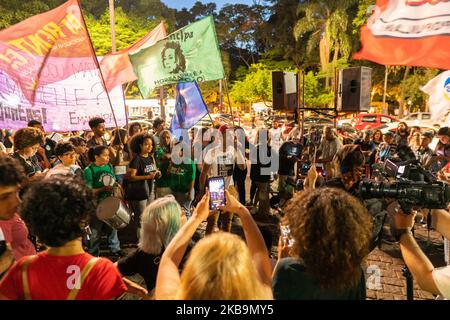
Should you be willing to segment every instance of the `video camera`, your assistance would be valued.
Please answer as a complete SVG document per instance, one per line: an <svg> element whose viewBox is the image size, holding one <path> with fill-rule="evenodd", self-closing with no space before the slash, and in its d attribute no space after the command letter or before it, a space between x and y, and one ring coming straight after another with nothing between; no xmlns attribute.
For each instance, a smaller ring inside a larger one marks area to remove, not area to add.
<svg viewBox="0 0 450 320"><path fill-rule="evenodd" d="M370 180L362 181L359 186L359 194L362 199L381 198L393 198L398 200L404 212L409 212L413 208L442 209L446 209L450 200L450 186L446 183L437 180L435 176L421 166L411 149L405 145L398 148L396 153L397 157L386 160L381 171L386 181L372 181ZM393 178L395 182L390 182Z"/></svg>

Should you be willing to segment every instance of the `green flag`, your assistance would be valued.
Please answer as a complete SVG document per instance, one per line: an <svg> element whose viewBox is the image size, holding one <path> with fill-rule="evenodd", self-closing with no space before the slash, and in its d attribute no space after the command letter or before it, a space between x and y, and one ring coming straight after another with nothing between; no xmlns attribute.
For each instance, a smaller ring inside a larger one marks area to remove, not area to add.
<svg viewBox="0 0 450 320"><path fill-rule="evenodd" d="M212 15L176 31L154 45L135 54L129 54L135 72L138 78L138 85L143 96L148 97L154 88L164 85L182 82L190 82L194 81L198 82L216 80L224 78L224 72L217 40Z"/></svg>

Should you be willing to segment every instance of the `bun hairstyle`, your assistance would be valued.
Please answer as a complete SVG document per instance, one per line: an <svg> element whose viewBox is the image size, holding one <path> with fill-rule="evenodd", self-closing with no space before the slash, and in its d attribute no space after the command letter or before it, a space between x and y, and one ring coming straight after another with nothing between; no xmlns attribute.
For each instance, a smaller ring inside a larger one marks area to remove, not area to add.
<svg viewBox="0 0 450 320"><path fill-rule="evenodd" d="M100 146L96 146L89 149L88 153L88 157L89 161L94 162L95 162L95 158L96 156L100 156L104 150L108 150L108 147L101 145Z"/></svg>

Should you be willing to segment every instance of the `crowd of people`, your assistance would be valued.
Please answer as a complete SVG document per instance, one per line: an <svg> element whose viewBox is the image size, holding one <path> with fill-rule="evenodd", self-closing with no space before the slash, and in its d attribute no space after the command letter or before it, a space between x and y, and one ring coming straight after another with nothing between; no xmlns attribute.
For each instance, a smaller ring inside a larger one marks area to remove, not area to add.
<svg viewBox="0 0 450 320"><path fill-rule="evenodd" d="M40 121L30 121L27 127L13 133L1 129L0 142L0 227L8 243L6 251L0 258L0 299L117 299L127 292L148 299L366 299L365 273L361 266L364 259L380 240L385 219L382 210L358 197L357 185L362 178L371 178L379 164L394 156L400 146L409 146L422 166L446 182L450 171L450 128L443 127L437 133L439 141L435 150L429 149L434 134L399 123L396 133L366 130L351 144L345 144L332 127L326 126L321 133L311 128L307 135L297 126L287 135L275 120L271 129L255 128L250 134L239 127L220 124L192 132L186 137L173 136L161 118L155 118L151 132L143 129L139 124L131 124L128 129L106 130L104 118L94 118L89 121L90 131L73 133L55 143L54 134L46 133ZM406 263L421 286L434 294L450 298L450 269L434 269L411 235L415 215L405 216L394 200L387 208L397 228L391 234L400 245ZM97 216L96 207L111 197L118 198L133 214L132 223L137 239L134 250L124 253L119 233ZM217 210L211 210L207 179L212 177L224 177L226 202ZM291 231L280 235L276 262L271 259L272 239L279 233L268 232L258 225L259 221L269 222ZM432 212L434 227L448 237L450 214L443 209ZM242 228L245 239L231 232L237 220ZM143 286L126 278L138 274L145 280ZM200 240L194 236L205 221L206 225ZM302 173L306 175L301 192L297 182ZM108 254L101 250L103 238L107 242ZM251 181L249 198L246 191L247 175ZM302 172L303 164L307 164L307 173Z"/></svg>

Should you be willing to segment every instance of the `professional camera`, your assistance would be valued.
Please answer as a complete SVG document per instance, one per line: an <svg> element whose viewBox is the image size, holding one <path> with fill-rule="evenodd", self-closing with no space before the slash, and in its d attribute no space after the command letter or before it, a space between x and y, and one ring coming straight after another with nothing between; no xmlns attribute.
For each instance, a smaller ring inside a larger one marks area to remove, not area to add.
<svg viewBox="0 0 450 320"><path fill-rule="evenodd" d="M411 149L406 146L402 146L397 149L396 157L386 160L382 169L381 168L382 175L386 178L385 181L362 181L359 186L359 196L364 199L377 198L392 198L397 199L405 212L413 208L446 209L450 200L450 186L446 183L437 180L435 176L421 166ZM395 182L390 182L393 178Z"/></svg>

